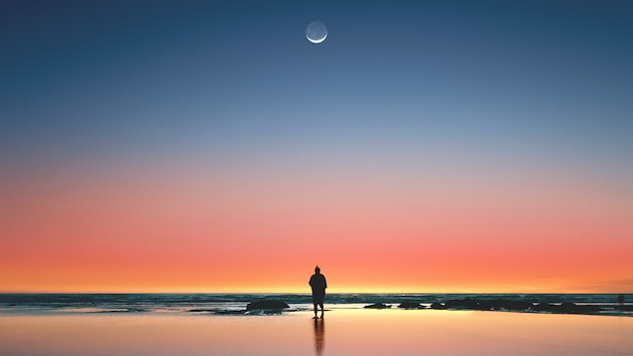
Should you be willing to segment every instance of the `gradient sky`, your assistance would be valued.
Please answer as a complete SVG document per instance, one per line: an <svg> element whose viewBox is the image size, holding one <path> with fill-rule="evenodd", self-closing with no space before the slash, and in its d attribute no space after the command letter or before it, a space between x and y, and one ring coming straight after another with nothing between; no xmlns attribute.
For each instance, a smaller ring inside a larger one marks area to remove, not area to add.
<svg viewBox="0 0 633 356"><path fill-rule="evenodd" d="M626 1L22 1L0 2L0 292L200 291L307 292L307 279L319 263L333 292L399 291L404 292L633 292L633 3ZM326 41L316 46L305 39L305 26L319 19L330 31Z"/></svg>

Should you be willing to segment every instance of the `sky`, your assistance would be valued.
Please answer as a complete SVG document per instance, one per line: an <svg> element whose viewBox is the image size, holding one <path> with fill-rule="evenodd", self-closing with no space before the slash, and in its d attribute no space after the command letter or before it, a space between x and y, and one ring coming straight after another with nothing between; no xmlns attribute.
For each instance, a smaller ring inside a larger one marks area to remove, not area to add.
<svg viewBox="0 0 633 356"><path fill-rule="evenodd" d="M317 264L328 279L329 292L560 292L633 293L633 4L628 1L166 1L24 1L0 2L0 292L310 292L307 282ZM317 45L305 39L306 26L319 20L328 28L328 39Z"/></svg>

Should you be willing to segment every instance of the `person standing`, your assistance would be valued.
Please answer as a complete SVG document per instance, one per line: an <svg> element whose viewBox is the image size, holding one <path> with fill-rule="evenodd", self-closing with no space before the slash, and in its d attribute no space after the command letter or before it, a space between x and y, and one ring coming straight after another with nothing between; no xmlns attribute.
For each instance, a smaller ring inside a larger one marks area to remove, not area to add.
<svg viewBox="0 0 633 356"><path fill-rule="evenodd" d="M312 296L314 308L314 318L318 320L317 313L319 305L321 309L321 319L324 315L324 303L325 291L327 287L326 279L324 275L320 273L320 269L318 265L315 268L315 273L311 277L309 283L311 287L312 291Z"/></svg>

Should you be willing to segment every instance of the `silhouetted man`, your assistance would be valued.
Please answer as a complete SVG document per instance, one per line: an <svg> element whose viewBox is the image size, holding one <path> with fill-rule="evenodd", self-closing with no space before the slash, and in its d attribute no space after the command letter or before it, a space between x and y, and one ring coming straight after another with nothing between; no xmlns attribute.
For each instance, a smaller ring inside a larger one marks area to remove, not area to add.
<svg viewBox="0 0 633 356"><path fill-rule="evenodd" d="M317 265L315 269L315 274L311 276L309 283L312 289L312 294L314 309L314 319L318 318L317 315L318 306L322 307L321 308L321 318L324 314L324 305L325 289L327 288L327 284L325 276L320 273L320 269Z"/></svg>

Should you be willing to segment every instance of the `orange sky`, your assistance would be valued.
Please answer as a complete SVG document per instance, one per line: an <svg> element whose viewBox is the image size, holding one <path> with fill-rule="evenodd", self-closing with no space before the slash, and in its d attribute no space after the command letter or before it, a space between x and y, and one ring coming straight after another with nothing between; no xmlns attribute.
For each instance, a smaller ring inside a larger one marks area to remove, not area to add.
<svg viewBox="0 0 633 356"><path fill-rule="evenodd" d="M424 174L412 174L402 179L343 169L343 178L327 174L299 175L292 172L263 172L255 179L242 175L240 169L228 169L222 173L186 170L173 173L155 168L142 171L138 169L72 172L50 171L28 176L5 176L1 213L0 292L106 292L110 291L255 292L307 292L307 281L315 265L319 264L328 278L331 292L397 291L402 292L633 292L631 280L633 241L633 217L625 199L603 199L609 188L598 189L589 182L539 181L537 177L522 186L532 190L518 191L492 174L472 175L467 183Z"/></svg>

